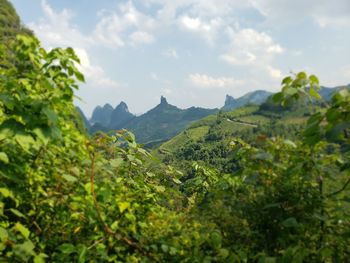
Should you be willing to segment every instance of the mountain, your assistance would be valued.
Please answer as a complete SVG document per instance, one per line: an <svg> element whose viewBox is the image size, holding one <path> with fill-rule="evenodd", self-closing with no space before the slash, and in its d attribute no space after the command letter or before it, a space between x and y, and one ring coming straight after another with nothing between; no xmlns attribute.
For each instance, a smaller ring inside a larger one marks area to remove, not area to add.
<svg viewBox="0 0 350 263"><path fill-rule="evenodd" d="M130 121L136 116L131 113L130 114L128 107L126 103L122 101L112 112L110 118L109 124L109 128L114 129L121 129Z"/></svg>
<svg viewBox="0 0 350 263"><path fill-rule="evenodd" d="M319 92L323 99L327 101L331 100L332 95L336 92L344 88L346 88L350 90L350 84L347 85L334 87L332 88L322 86Z"/></svg>
<svg viewBox="0 0 350 263"><path fill-rule="evenodd" d="M20 19L15 10L13 6L9 1L5 0L0 0L0 39L2 43L6 44L7 40L13 38L18 34L33 35L31 31L23 26L21 23Z"/></svg>
<svg viewBox="0 0 350 263"><path fill-rule="evenodd" d="M80 108L81 107L76 106L76 109L80 116L86 129L89 130L91 127L90 123L87 118L83 112Z"/></svg>
<svg viewBox="0 0 350 263"><path fill-rule="evenodd" d="M162 96L159 105L139 117L136 117L126 124L124 128L130 130L134 133L139 142L146 144L154 143L164 141L174 136L192 122L219 111L216 109L208 109L192 107L188 109L180 109L168 103L166 99Z"/></svg>
<svg viewBox="0 0 350 263"><path fill-rule="evenodd" d="M110 123L112 113L114 109L113 108L110 104L105 104L103 107L99 106L96 107L93 112L90 122L92 125L97 124L97 123L105 127L108 127Z"/></svg>
<svg viewBox="0 0 350 263"><path fill-rule="evenodd" d="M239 107L241 107L248 104L256 104L258 105L266 101L267 98L272 95L272 93L267 91L261 90L256 90L258 91L250 92L236 99L229 95L226 95L226 98L224 106L222 108L223 111L229 111Z"/></svg>

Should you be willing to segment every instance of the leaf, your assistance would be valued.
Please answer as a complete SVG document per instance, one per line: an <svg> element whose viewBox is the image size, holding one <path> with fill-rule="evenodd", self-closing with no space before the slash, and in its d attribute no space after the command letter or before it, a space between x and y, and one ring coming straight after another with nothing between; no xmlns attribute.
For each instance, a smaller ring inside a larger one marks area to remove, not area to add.
<svg viewBox="0 0 350 263"><path fill-rule="evenodd" d="M309 91L310 96L311 96L316 99L319 100L322 98L320 94L313 88L310 88Z"/></svg>
<svg viewBox="0 0 350 263"><path fill-rule="evenodd" d="M39 254L35 256L33 261L35 262L33 263L45 263L45 258L49 258L48 257L46 254L42 253Z"/></svg>
<svg viewBox="0 0 350 263"><path fill-rule="evenodd" d="M283 79L281 84L283 85L287 85L292 82L292 78L289 76L287 77L286 77Z"/></svg>
<svg viewBox="0 0 350 263"><path fill-rule="evenodd" d="M33 243L29 240L28 240L21 244L19 244L14 246L14 249L18 255L19 255L24 259L29 255L33 255L34 253L34 249L35 247Z"/></svg>
<svg viewBox="0 0 350 263"><path fill-rule="evenodd" d="M0 161L2 161L4 163L8 164L9 163L9 159L6 153L4 152L0 152Z"/></svg>
<svg viewBox="0 0 350 263"><path fill-rule="evenodd" d="M128 202L119 202L118 205L118 207L121 213L122 213L127 209L130 207L130 203Z"/></svg>
<svg viewBox="0 0 350 263"><path fill-rule="evenodd" d="M297 78L300 79L306 79L307 78L307 74L304 72L300 72L297 74Z"/></svg>
<svg viewBox="0 0 350 263"><path fill-rule="evenodd" d="M47 107L46 107L42 109L42 113L44 113L47 117L50 122L55 123L57 122L58 118L57 114L52 110Z"/></svg>
<svg viewBox="0 0 350 263"><path fill-rule="evenodd" d="M274 94L272 97L273 102L276 103L280 103L282 101L283 97L284 97L282 92L277 92L279 93Z"/></svg>
<svg viewBox="0 0 350 263"><path fill-rule="evenodd" d="M163 244L162 243L161 248L165 254L166 253L167 253L169 249L169 247L167 245Z"/></svg>
<svg viewBox="0 0 350 263"><path fill-rule="evenodd" d="M79 254L78 263L83 263L87 260L85 260L87 251L87 247L83 245L82 245L80 246L79 247L80 252Z"/></svg>
<svg viewBox="0 0 350 263"><path fill-rule="evenodd" d="M35 144L35 140L34 139L30 134L22 133L17 133L14 138L18 143L24 150L28 150L29 148Z"/></svg>
<svg viewBox="0 0 350 263"><path fill-rule="evenodd" d="M153 187L157 190L156 191L161 193L165 191L166 190L164 186L156 185Z"/></svg>
<svg viewBox="0 0 350 263"><path fill-rule="evenodd" d="M57 248L64 254L68 254L68 255L76 252L76 249L74 245L69 243L65 243L61 245Z"/></svg>
<svg viewBox="0 0 350 263"><path fill-rule="evenodd" d="M68 182L76 182L78 179L75 177L68 174L63 174L62 177L63 178Z"/></svg>
<svg viewBox="0 0 350 263"><path fill-rule="evenodd" d="M8 239L8 234L7 230L1 227L0 228L0 240L4 241Z"/></svg>
<svg viewBox="0 0 350 263"><path fill-rule="evenodd" d="M75 71L74 73L77 79L82 82L85 82L85 78L83 74L78 71Z"/></svg>
<svg viewBox="0 0 350 263"><path fill-rule="evenodd" d="M221 247L222 243L222 237L220 233L216 231L215 231L211 233L211 238L212 244L213 244L216 249L217 247L217 249Z"/></svg>
<svg viewBox="0 0 350 263"><path fill-rule="evenodd" d="M175 178L172 179L174 183L175 182L177 184L182 184L182 183L179 179Z"/></svg>
<svg viewBox="0 0 350 263"><path fill-rule="evenodd" d="M18 222L15 225L15 229L18 231L27 239L29 238L30 232L25 226Z"/></svg>
<svg viewBox="0 0 350 263"><path fill-rule="evenodd" d="M18 217L25 218L26 218L26 216L16 209L10 208L9 210L15 215Z"/></svg>
<svg viewBox="0 0 350 263"><path fill-rule="evenodd" d="M78 176L80 175L80 171L78 167L73 167L69 169L71 173L72 171L73 175Z"/></svg>
<svg viewBox="0 0 350 263"><path fill-rule="evenodd" d="M287 145L292 147L293 148L297 148L297 146L293 141L289 140L284 140L284 143Z"/></svg>
<svg viewBox="0 0 350 263"><path fill-rule="evenodd" d="M318 85L319 83L319 82L318 78L314 75L310 75L309 78L310 82Z"/></svg>
<svg viewBox="0 0 350 263"><path fill-rule="evenodd" d="M290 228L294 227L298 227L299 225L297 221L294 217L291 217L285 220L281 223L284 227Z"/></svg>
<svg viewBox="0 0 350 263"><path fill-rule="evenodd" d="M120 166L124 161L122 158L117 158L115 159L114 159L110 161L110 165L114 168L116 168Z"/></svg>
<svg viewBox="0 0 350 263"><path fill-rule="evenodd" d="M50 129L48 128L38 127L33 130L33 132L37 137L40 140L45 144L47 144L50 140Z"/></svg>

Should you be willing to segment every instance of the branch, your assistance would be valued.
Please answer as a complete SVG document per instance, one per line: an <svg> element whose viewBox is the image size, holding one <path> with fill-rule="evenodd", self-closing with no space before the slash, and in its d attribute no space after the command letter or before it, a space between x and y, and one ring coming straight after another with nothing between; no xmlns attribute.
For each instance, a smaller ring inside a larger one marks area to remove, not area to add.
<svg viewBox="0 0 350 263"><path fill-rule="evenodd" d="M350 183L350 177L346 182L340 190L339 188L339 190L327 195L327 197L330 197L338 194L345 190Z"/></svg>

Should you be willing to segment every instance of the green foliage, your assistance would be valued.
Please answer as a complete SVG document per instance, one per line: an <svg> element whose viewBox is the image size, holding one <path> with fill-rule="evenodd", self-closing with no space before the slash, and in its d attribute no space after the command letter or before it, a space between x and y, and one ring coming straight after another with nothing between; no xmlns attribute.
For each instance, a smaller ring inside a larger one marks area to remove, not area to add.
<svg viewBox="0 0 350 263"><path fill-rule="evenodd" d="M269 116L260 108L251 106L227 113L220 112L194 125L174 141L164 145L162 150L172 154L169 163L182 164L185 173L158 161L135 141L135 135L125 130L110 134L98 133L91 138L86 135L73 102L74 92L84 77L77 69L78 58L71 48L45 51L34 37L18 36L8 47L0 46L5 64L0 71L0 262L253 262L346 262L350 256L349 243L350 234L349 175L349 95L346 90L335 94L330 104L312 114L304 124L306 117L288 112ZM285 106L305 95L317 99L318 78L301 73L283 80L282 91L273 98ZM7 47L12 52L3 52Z"/></svg>

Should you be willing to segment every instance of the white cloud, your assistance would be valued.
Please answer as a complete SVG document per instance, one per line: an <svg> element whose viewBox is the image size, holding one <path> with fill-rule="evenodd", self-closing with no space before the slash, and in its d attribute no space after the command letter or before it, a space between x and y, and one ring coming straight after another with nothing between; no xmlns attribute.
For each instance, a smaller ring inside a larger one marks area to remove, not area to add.
<svg viewBox="0 0 350 263"><path fill-rule="evenodd" d="M70 20L73 18L74 14L71 10L64 9L60 12L54 11L51 7L46 1L47 0L42 0L41 5L44 14L44 18L40 19L38 22L30 23L29 26L35 33L35 34L42 42L47 48L53 48L51 47L61 46L65 47L70 46L88 46L90 42L89 38L85 36L81 33L77 27L71 25Z"/></svg>
<svg viewBox="0 0 350 263"><path fill-rule="evenodd" d="M92 35L94 41L98 44L100 43L111 48L116 48L125 46L126 38L129 38L130 44L134 45L143 44L149 44L155 41L154 37L151 33L147 32L155 27L155 22L153 18L137 10L131 0L125 4L122 4L118 6L117 10L101 10L99 13L100 19Z"/></svg>
<svg viewBox="0 0 350 263"><path fill-rule="evenodd" d="M157 74L153 72L151 72L150 75L151 79L157 81L159 80L159 78Z"/></svg>
<svg viewBox="0 0 350 263"><path fill-rule="evenodd" d="M105 93L110 93L118 89L122 86L114 80L108 77L106 73L102 67L91 62L89 51L93 46L92 36L82 34L80 30L70 22L74 14L72 11L65 9L60 12L56 11L44 0L42 0L41 5L44 15L44 17L38 21L29 25L34 31L36 35L42 42L44 47L49 49L57 46L64 47L73 47L81 62L78 68L84 75L86 80L86 83L82 89L77 93L83 96L84 100L92 97L97 98L89 93L94 94L97 90L104 90Z"/></svg>
<svg viewBox="0 0 350 263"><path fill-rule="evenodd" d="M178 59L179 57L178 53L177 53L176 49L172 48L169 48L165 50L162 53L162 55L169 58Z"/></svg>
<svg viewBox="0 0 350 263"><path fill-rule="evenodd" d="M76 48L75 51L79 58L81 63L78 67L86 77L86 83L90 86L92 86L98 88L109 88L116 89L121 86L115 81L111 79L107 76L106 75L102 67L90 64L90 59L88 53L85 49L80 48Z"/></svg>
<svg viewBox="0 0 350 263"><path fill-rule="evenodd" d="M197 17L191 17L187 15L182 15L179 19L178 23L182 29L192 32L198 33L201 37L205 38L208 42L208 43L213 44L216 38L220 28L222 28L223 24L223 20L219 17L208 19L204 22L201 18Z"/></svg>
<svg viewBox="0 0 350 263"><path fill-rule="evenodd" d="M140 31L135 31L137 32L133 32L129 37L132 45L146 44L150 44L154 42L155 40L154 36L146 32Z"/></svg>
<svg viewBox="0 0 350 263"><path fill-rule="evenodd" d="M220 77L216 78L205 74L194 73L196 74L189 74L188 79L191 83L193 85L200 88L222 88L231 87L238 83L242 82L241 81L237 81L234 79L230 77Z"/></svg>
<svg viewBox="0 0 350 263"><path fill-rule="evenodd" d="M321 27L331 26L340 27L344 26L346 27L350 27L350 0L344 0L331 1L327 0L292 0L294 1L286 0L250 0L252 4L260 13L264 15L269 24L275 26L283 26L291 24L295 25L308 19L312 19Z"/></svg>
<svg viewBox="0 0 350 263"><path fill-rule="evenodd" d="M261 70L266 73L267 72L270 77L275 78L280 78L282 74L280 70L275 68L271 65L276 55L283 53L284 49L277 43L273 40L271 36L264 32L259 32L253 29L247 28L249 29L242 29L237 31L230 29L228 30L228 34L231 40L230 48L227 52L221 55L221 58L228 63L233 65L240 66L249 66L250 69Z"/></svg>
<svg viewBox="0 0 350 263"><path fill-rule="evenodd" d="M267 68L268 74L269 72L270 77L277 79L281 79L282 78L282 74L281 70L273 68L274 67L268 66Z"/></svg>

